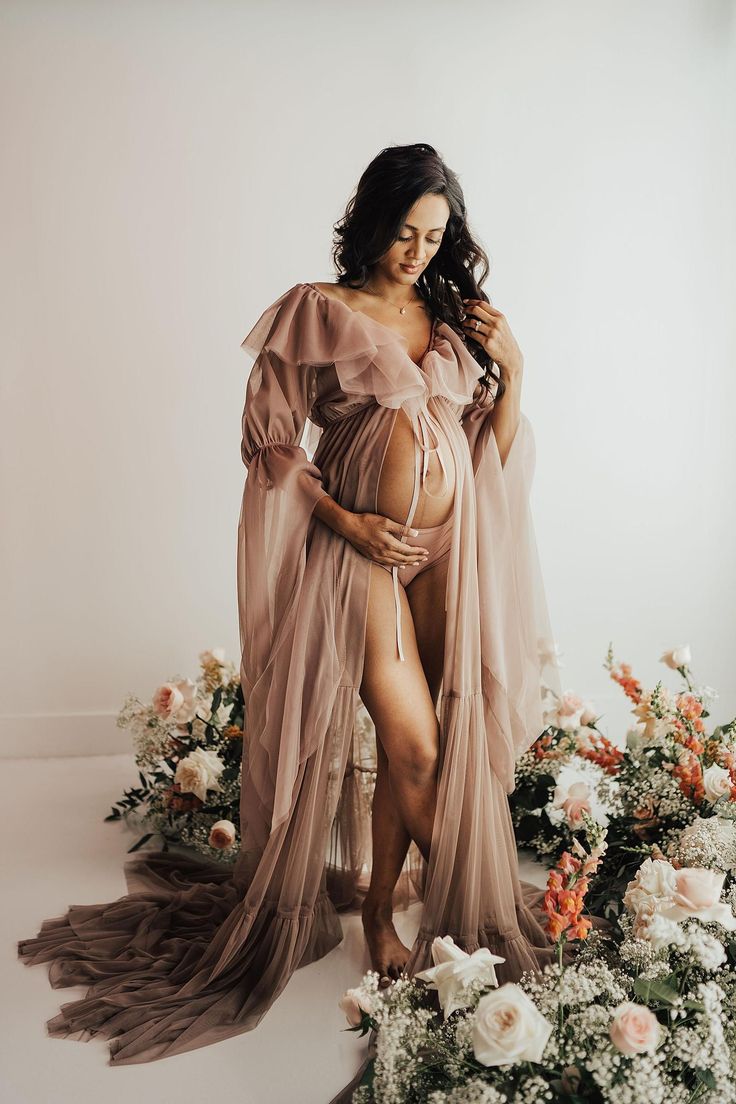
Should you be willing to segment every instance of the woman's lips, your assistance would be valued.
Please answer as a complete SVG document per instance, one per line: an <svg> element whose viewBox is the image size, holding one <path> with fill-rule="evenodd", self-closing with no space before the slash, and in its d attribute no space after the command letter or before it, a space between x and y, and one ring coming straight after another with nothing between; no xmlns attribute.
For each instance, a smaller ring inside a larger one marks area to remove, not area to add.
<svg viewBox="0 0 736 1104"><path fill-rule="evenodd" d="M400 267L405 271L409 273L414 273L420 269L421 265L417 264L412 266L404 264L401 264Z"/></svg>

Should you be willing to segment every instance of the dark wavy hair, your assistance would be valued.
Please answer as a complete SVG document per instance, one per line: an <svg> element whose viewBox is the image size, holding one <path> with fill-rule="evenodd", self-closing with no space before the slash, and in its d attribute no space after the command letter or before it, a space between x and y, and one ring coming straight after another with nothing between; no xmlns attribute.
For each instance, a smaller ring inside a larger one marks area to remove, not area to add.
<svg viewBox="0 0 736 1104"><path fill-rule="evenodd" d="M463 192L457 176L444 162L434 147L422 142L405 145L395 145L382 149L364 170L340 220L334 225L332 258L337 274L337 284L360 289L367 282L371 268L393 245L412 206L425 194L444 195L449 205L450 213L439 249L416 281L417 290L429 305L432 314L444 321L460 335L470 352L483 368L482 385L495 391L496 400L502 397L505 387L500 375L493 372L495 363L481 347L467 340L461 325L464 297L490 300L481 287L489 272L488 258L482 246L474 240L469 228Z"/></svg>

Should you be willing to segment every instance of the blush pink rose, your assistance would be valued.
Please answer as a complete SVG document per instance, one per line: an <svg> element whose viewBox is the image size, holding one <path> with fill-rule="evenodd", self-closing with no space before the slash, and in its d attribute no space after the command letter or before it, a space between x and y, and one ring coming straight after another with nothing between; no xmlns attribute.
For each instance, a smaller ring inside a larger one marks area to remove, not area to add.
<svg viewBox="0 0 736 1104"><path fill-rule="evenodd" d="M588 785L584 782L571 784L566 798L561 806L568 823L572 827L582 824L582 813L591 813L591 807L589 799L590 791Z"/></svg>
<svg viewBox="0 0 736 1104"><path fill-rule="evenodd" d="M703 868L682 868L676 871L674 900L675 904L694 915L704 909L709 909L719 903L725 875L716 871Z"/></svg>
<svg viewBox="0 0 736 1104"><path fill-rule="evenodd" d="M647 1007L631 1002L624 1002L616 1008L609 1029L609 1035L614 1045L620 1052L629 1056L644 1053L652 1053L656 1048L661 1038L661 1027L655 1016Z"/></svg>
<svg viewBox="0 0 736 1104"><path fill-rule="evenodd" d="M196 715L197 701L197 686L189 679L184 679L174 683L167 683L157 688L153 696L152 703L153 709L156 714L166 720L171 720L183 726L193 720Z"/></svg>
<svg viewBox="0 0 736 1104"><path fill-rule="evenodd" d="M157 715L166 718L172 717L183 703L183 696L174 684L164 684L155 691L152 701L153 708Z"/></svg>
<svg viewBox="0 0 736 1104"><path fill-rule="evenodd" d="M353 1027L360 1024L364 1013L372 1014L374 1010L374 1002L369 995L359 988L349 988L338 1002L338 1006L345 1014L348 1021Z"/></svg>

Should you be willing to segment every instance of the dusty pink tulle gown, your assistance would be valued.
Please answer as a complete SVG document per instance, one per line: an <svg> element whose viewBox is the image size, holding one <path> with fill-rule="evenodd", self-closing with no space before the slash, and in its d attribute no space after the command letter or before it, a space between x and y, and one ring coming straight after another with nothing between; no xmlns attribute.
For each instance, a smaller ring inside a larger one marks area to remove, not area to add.
<svg viewBox="0 0 736 1104"><path fill-rule="evenodd" d="M441 442L454 474L454 506L447 579L445 655L439 704L440 756L437 806L428 865L413 843L393 899L397 908L422 899L420 926L408 967L410 975L431 965L430 945L435 936L449 934L468 951L484 945L506 958L497 971L501 982L550 960L551 947L538 919L539 890L520 884L507 796L514 786L514 761L542 732L541 681L560 692L556 668L545 669L540 644L552 640L529 506L536 451L531 425L523 414L503 469L488 416L494 401L477 383L481 368L455 329L435 319L429 349L417 365L399 333L307 283L298 283L265 310L242 344L255 359L247 382L241 453L247 469L238 534L237 574L242 655L241 676L246 706L239 857L229 869L183 852L141 851L124 863L128 894L111 903L71 906L63 916L45 921L37 936L17 943L25 963L49 962L51 986L88 985L86 997L66 1003L46 1027L52 1037L109 1038L110 1064L140 1063L185 1052L249 1030L257 1024L297 968L326 954L343 939L338 910L360 907L370 867L370 796L363 767L375 766L375 742L368 748L355 723L363 663L370 560L313 515L314 504L327 492L348 510L374 512L384 454L400 409L411 422L416 440L415 495L425 473L427 452Z"/></svg>

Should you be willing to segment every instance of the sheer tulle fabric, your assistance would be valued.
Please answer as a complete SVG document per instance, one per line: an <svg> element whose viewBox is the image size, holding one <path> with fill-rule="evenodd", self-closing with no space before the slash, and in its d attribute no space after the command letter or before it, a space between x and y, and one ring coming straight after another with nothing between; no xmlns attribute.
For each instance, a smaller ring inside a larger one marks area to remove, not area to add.
<svg viewBox="0 0 736 1104"><path fill-rule="evenodd" d="M439 712L441 745L438 804L428 865L412 843L393 897L396 909L422 899L420 928L409 965L410 974L429 966L431 940L448 933L469 951L482 944L507 957L498 977L505 980L548 960L552 950L538 919L539 890L519 883L515 844L506 795L513 786L513 761L542 731L538 641L551 637L529 506L535 452L531 425L523 417L503 469L488 416L494 401L476 384L481 369L451 326L437 321L422 366L415 365L397 333L307 284L296 284L265 310L242 344L255 361L247 381L241 453L247 470L238 529L237 572L242 681L246 708L238 858L230 869L175 850L141 852L124 864L128 894L111 903L70 906L64 915L44 922L38 936L18 942L19 956L28 963L49 962L51 986L89 985L86 997L66 1003L46 1027L51 1036L110 1039L110 1064L142 1062L178 1054L254 1028L298 967L323 956L343 938L337 911L361 906L371 865L370 816L376 733L357 722L371 562L314 516L314 506L326 492L349 510L375 512L382 462L398 411L430 410L446 436L456 472L455 507L448 569L446 646ZM544 681L559 691L557 672L550 667Z"/></svg>

